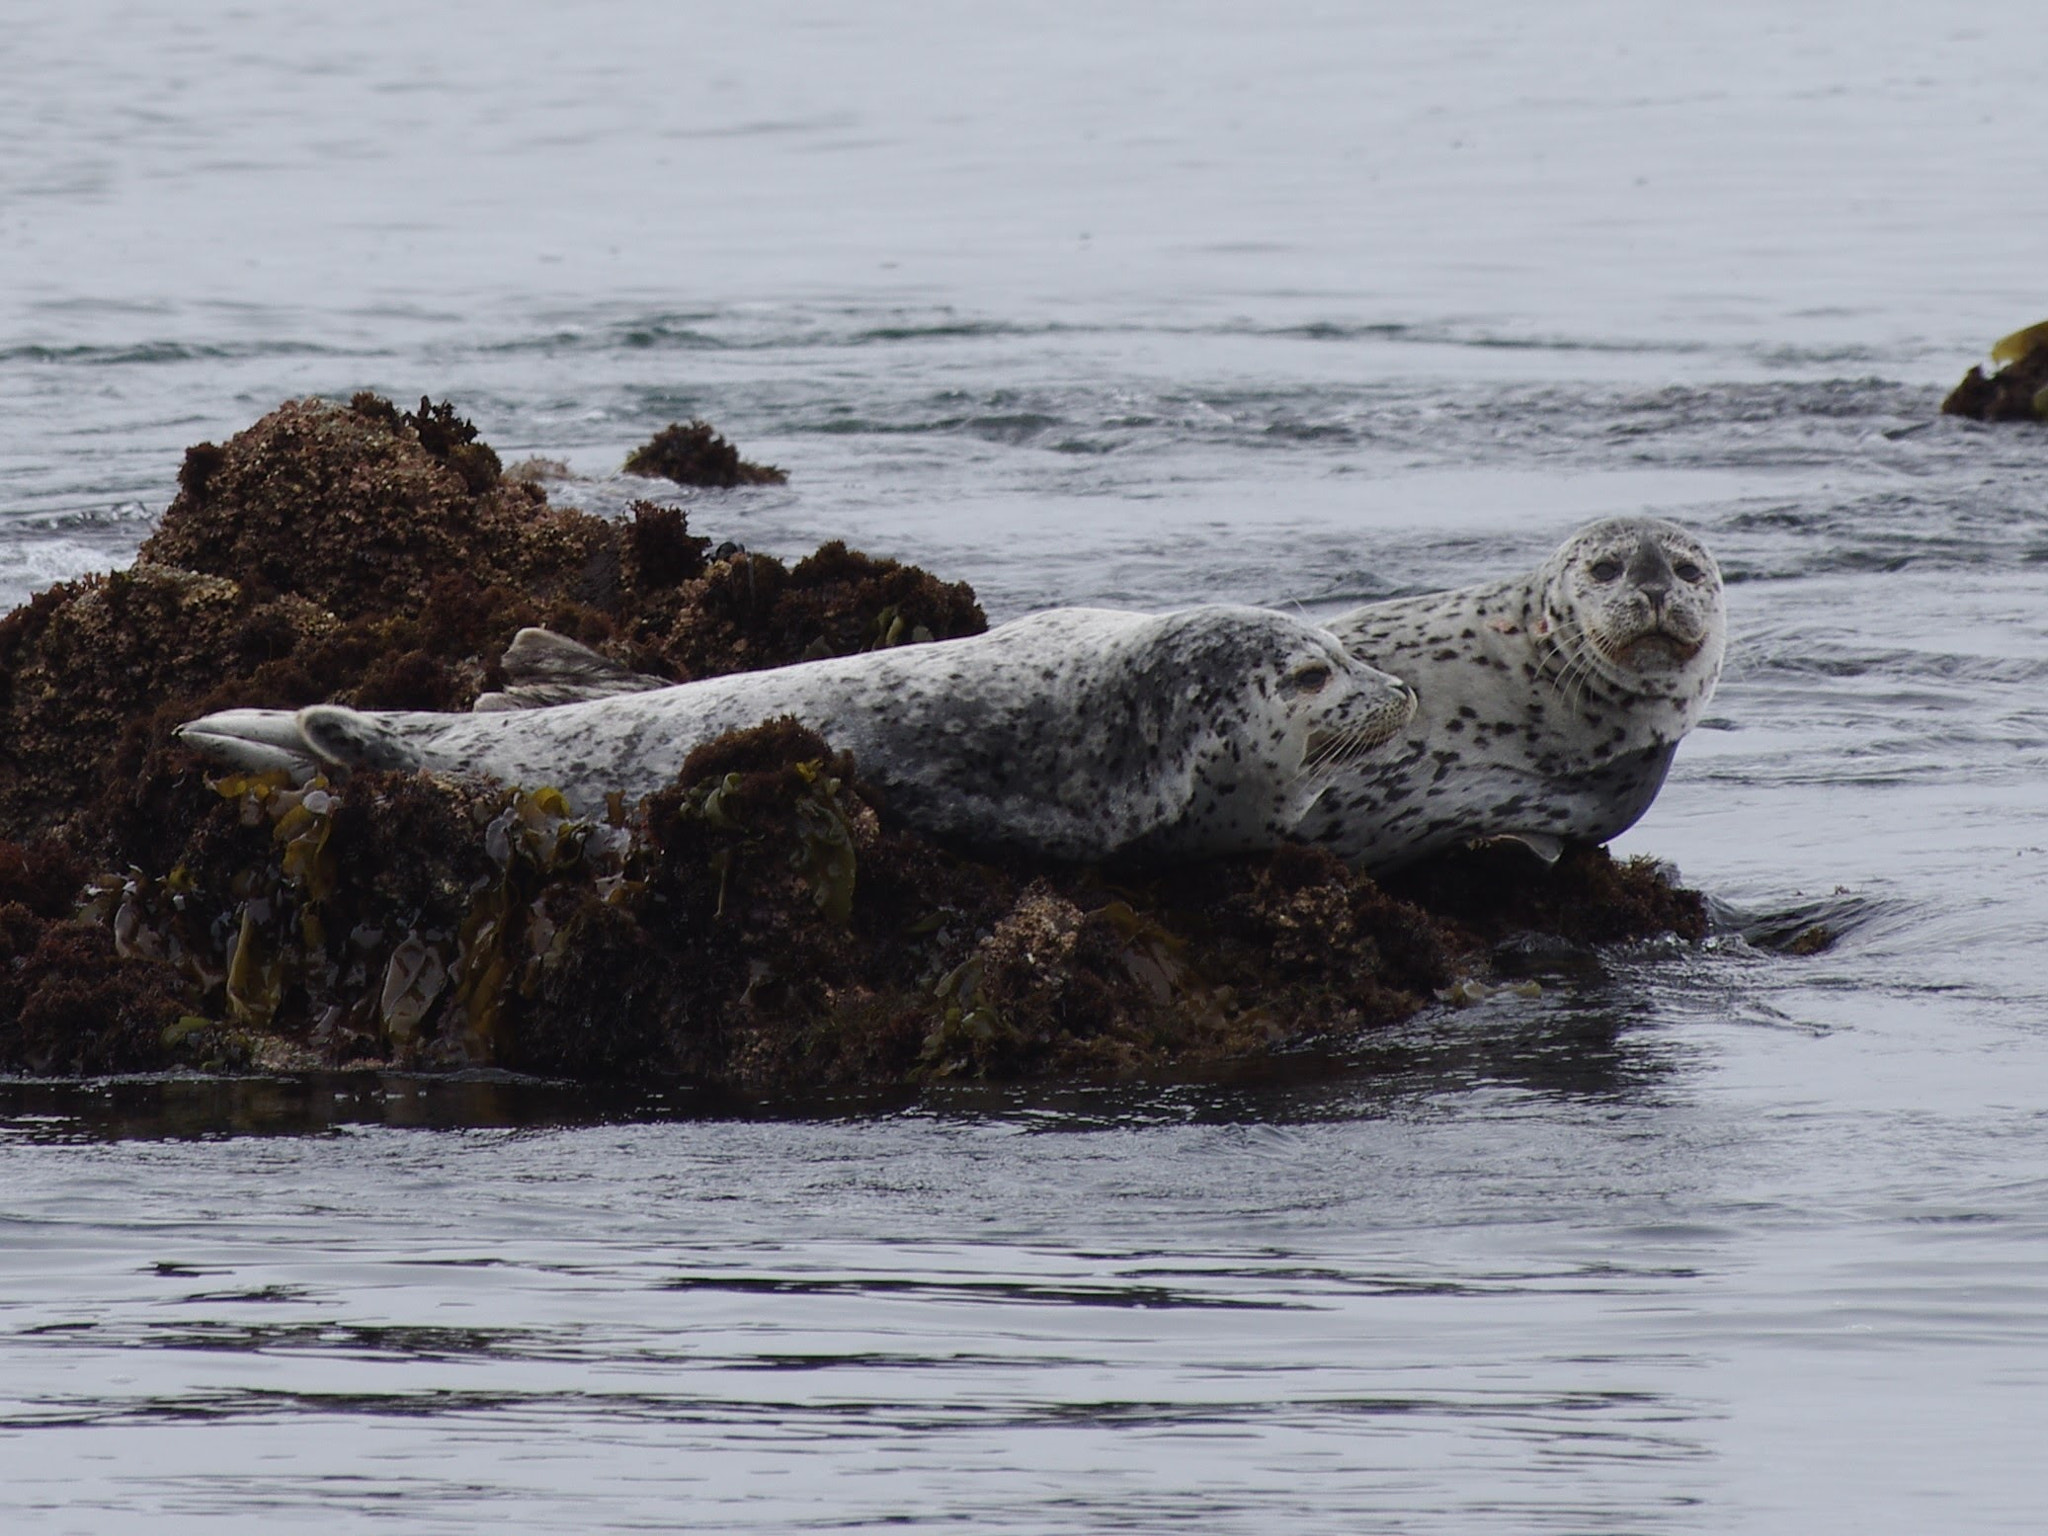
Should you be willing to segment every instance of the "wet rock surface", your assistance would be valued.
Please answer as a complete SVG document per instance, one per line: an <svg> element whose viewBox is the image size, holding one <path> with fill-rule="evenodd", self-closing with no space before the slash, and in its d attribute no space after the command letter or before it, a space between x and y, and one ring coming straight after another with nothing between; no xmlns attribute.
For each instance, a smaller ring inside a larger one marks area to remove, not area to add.
<svg viewBox="0 0 2048 1536"><path fill-rule="evenodd" d="M190 451L177 496L131 570L54 587L0 623L0 1070L54 1075L163 1070L268 1071L372 1065L437 1070L487 1065L592 1080L680 1079L762 1096L976 1078L1201 1074L1398 1021L1488 965L1489 946L1522 931L1588 944L1705 929L1702 901L1647 865L1576 847L1547 867L1518 847L1473 849L1377 882L1308 847L1161 871L966 858L897 823L850 758L788 719L722 739L692 755L668 790L593 822L575 819L555 791L360 771L341 782L210 772L169 737L174 725L213 708L341 703L460 710L498 682L496 659L521 625L546 624L642 671L683 679L979 632L986 624L969 588L832 543L796 564L710 544L677 508L644 501L619 521L550 506L537 483L504 479L495 455L447 405L406 412L365 394L346 405L293 401L225 444Z"/></svg>

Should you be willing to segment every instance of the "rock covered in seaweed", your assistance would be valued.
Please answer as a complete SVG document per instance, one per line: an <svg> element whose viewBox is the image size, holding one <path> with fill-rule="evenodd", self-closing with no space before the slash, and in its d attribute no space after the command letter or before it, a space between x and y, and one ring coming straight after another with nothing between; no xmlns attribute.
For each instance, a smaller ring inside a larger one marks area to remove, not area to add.
<svg viewBox="0 0 2048 1536"><path fill-rule="evenodd" d="M697 579L680 584L660 611L667 622L654 649L664 670L680 679L704 677L892 646L982 633L988 624L967 583L943 583L918 567L868 556L834 539L789 568L772 559L743 552L708 566Z"/></svg>
<svg viewBox="0 0 2048 1536"><path fill-rule="evenodd" d="M45 840L24 845L0 840L0 1070L71 1076L147 1070L172 1064L174 1057L163 1038L187 1012L192 994L177 968L143 955L123 953L112 926L76 918L73 908L87 869L66 847Z"/></svg>
<svg viewBox="0 0 2048 1536"><path fill-rule="evenodd" d="M942 1081L1200 1072L1401 1020L1484 959L1481 929L1514 927L1498 890L1448 922L1310 847L1199 865L1162 875L962 858L896 825L824 740L787 719L727 737L694 753L674 783L628 817L578 821L557 793L363 771L340 785L245 773L213 780L176 867L96 880L85 924L54 917L11 943L34 957L20 985L39 999L15 1034L0 1029L0 1063L43 1071L191 1065L507 1067L586 1079L680 1079L761 1095ZM1515 903L1604 936L1661 931L1698 908L1649 871L1578 849L1552 870L1531 860L1513 882ZM66 875L24 858L14 883L52 915ZM52 1042L68 1027L80 1042L67 1055Z"/></svg>
<svg viewBox="0 0 2048 1536"><path fill-rule="evenodd" d="M445 405L402 414L381 397L359 393L346 408L311 399L289 402L224 445L203 443L189 450L179 476L180 490L139 552L139 561L232 580L255 598L296 595L343 620L420 604L445 572L464 571L482 588L502 582L541 597L583 597L615 576L615 537L599 520L550 508L536 486L503 482L496 455Z"/></svg>
<svg viewBox="0 0 2048 1536"><path fill-rule="evenodd" d="M1443 853L1385 877L1387 888L1433 912L1443 914L1478 942L1493 943L1516 933L1539 932L1582 945L1613 943L1666 932L1695 943L1707 935L1706 903L1700 893L1674 885L1651 859L1616 862L1602 847L1568 843L1555 863L1545 866L1528 848L1511 839L1498 839Z"/></svg>
<svg viewBox="0 0 2048 1536"><path fill-rule="evenodd" d="M2005 365L1989 377L1975 364L1943 402L1942 413L1990 421L2048 421L2048 322L2043 322L2002 338L1990 351L1993 362Z"/></svg>
<svg viewBox="0 0 2048 1536"><path fill-rule="evenodd" d="M293 401L229 441L188 454L178 497L132 570L53 588L0 623L0 838L0 986L0 1070L71 1073L158 1069L496 1065L584 1078L680 1078L763 1094L957 1079L1204 1071L1402 1018L1475 966L1498 935L1526 925L1587 942L1700 927L1699 901L1648 869L1577 849L1552 869L1483 852L1418 868L1389 889L1308 847L1154 874L965 858L903 828L832 746L789 720L725 738L694 754L664 793L582 822L553 790L363 772L339 783L205 772L167 735L174 724L213 709L336 701L372 708L461 709L496 681L497 657L519 626L543 623L638 669L683 679L981 631L986 624L969 588L832 543L793 565L730 548L715 557L680 509L641 502L617 522L550 506L535 484L507 482L490 448L445 404L407 412L364 395L345 406Z"/></svg>
<svg viewBox="0 0 2048 1536"><path fill-rule="evenodd" d="M978 633L987 624L968 587L832 544L791 568L764 554L712 561L680 509L642 501L627 522L551 507L539 486L504 482L495 455L446 404L406 413L367 393L346 404L290 401L223 445L202 444L188 452L177 496L131 570L60 584L0 621L0 836L61 827L99 848L147 837L165 811L163 785L175 762L168 733L181 720L224 707L294 708L330 700L368 708L464 709L497 681L496 660L520 626L545 624L638 669L681 679L920 639Z"/></svg>
<svg viewBox="0 0 2048 1536"><path fill-rule="evenodd" d="M789 476L778 467L748 462L710 423L695 418L687 424L673 423L628 455L623 467L626 473L651 478L665 478L681 485L712 488L734 488L742 485L785 484Z"/></svg>

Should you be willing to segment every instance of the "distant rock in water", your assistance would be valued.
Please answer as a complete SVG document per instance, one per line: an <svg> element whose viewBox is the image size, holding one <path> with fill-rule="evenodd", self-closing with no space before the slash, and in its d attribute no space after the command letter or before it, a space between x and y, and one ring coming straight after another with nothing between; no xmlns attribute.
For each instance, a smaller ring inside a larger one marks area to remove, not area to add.
<svg viewBox="0 0 2048 1536"><path fill-rule="evenodd" d="M694 419L686 424L671 424L627 456L623 466L625 473L652 478L666 478L680 485L709 488L731 488L743 485L787 483L787 473L776 467L748 462L707 422Z"/></svg>
<svg viewBox="0 0 2048 1536"><path fill-rule="evenodd" d="M426 400L412 413L362 394L346 405L295 400L224 443L190 450L176 498L130 570L61 584L0 620L0 1071L69 1075L136 1071L498 1066L588 1079L682 1079L758 1096L901 1087L948 1079L1218 1073L1387 1025L1488 972L1491 944L1531 928L1579 943L1705 931L1703 902L1649 866L1580 847L1548 867L1518 848L1484 848L1404 872L1397 891L1306 847L1161 871L972 859L906 829L834 746L788 719L722 738L692 755L661 793L583 821L554 789L364 771L332 782L244 772L211 778L169 730L209 710L336 701L369 708L462 709L504 681L499 659L521 627L543 624L638 672L683 679L977 633L987 626L970 587L831 542L792 566L693 534L681 509L643 501L619 521L552 506L535 480L507 478L471 424Z"/></svg>
<svg viewBox="0 0 2048 1536"><path fill-rule="evenodd" d="M1979 366L1973 366L1942 404L1943 413L1990 421L2048 421L2048 322L2043 322L2002 338L1991 350L1992 361L2005 365L1988 378Z"/></svg>

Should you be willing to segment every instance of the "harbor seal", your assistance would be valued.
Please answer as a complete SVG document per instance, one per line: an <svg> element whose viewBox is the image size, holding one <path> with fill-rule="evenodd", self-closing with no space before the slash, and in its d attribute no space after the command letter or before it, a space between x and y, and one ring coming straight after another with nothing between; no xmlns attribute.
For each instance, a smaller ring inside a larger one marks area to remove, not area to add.
<svg viewBox="0 0 2048 1536"><path fill-rule="evenodd" d="M1400 742L1368 763L1355 763L1331 784L1297 829L1300 836L1363 868L1386 870L1447 846L1490 837L1515 837L1553 860L1565 838L1603 842L1635 823L1659 792L1679 741L1700 719L1719 679L1726 634L1721 574L1702 542L1674 523L1626 516L1583 527L1532 572L1452 591L1370 604L1330 620L1329 628L1359 660L1404 678L1418 692L1419 706Z"/></svg>
<svg viewBox="0 0 2048 1536"><path fill-rule="evenodd" d="M1351 655L1322 627L1254 607L1211 606L1157 616L1098 609L1051 609L979 635L654 688L559 637L520 637L513 687L481 713L361 712L330 705L289 711L231 710L187 723L177 734L201 753L243 768L371 767L485 775L522 786L555 785L579 814L597 815L612 791L633 802L670 782L691 750L725 733L789 715L854 755L861 777L880 785L892 810L921 831L972 846L1017 848L1080 862L1126 854L1169 860L1272 848L1286 839L1331 776L1394 739L1415 710L1410 689ZM538 701L585 689L585 699L520 709L522 688Z"/></svg>

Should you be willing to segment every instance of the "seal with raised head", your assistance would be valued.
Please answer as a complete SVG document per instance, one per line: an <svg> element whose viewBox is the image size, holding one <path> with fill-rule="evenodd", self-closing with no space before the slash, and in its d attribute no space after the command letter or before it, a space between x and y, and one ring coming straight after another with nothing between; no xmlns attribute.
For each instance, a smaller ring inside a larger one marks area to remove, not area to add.
<svg viewBox="0 0 2048 1536"><path fill-rule="evenodd" d="M1719 678L1726 637L1721 574L1702 542L1677 524L1643 516L1599 521L1579 530L1535 570L1481 585L1367 605L1328 622L1352 655L1405 680L1418 693L1418 709L1397 745L1340 773L1300 824L1297 835L1365 868L1388 869L1447 846L1493 837L1517 838L1552 860L1565 839L1605 842L1639 820L1660 789L1680 739L1699 722Z"/></svg>
<svg viewBox="0 0 2048 1536"><path fill-rule="evenodd" d="M508 655L512 686L470 714L356 711L335 706L218 712L180 727L180 738L214 759L249 768L369 767L483 775L525 786L555 785L579 814L598 814L613 791L632 802L668 784L690 751L726 733L789 715L854 755L859 774L885 791L891 811L927 833L973 846L1020 848L1071 861L1126 855L1170 859L1266 849L1285 841L1330 777L1394 739L1415 709L1408 687L1352 656L1323 628L1271 611L1216 605L1157 616L1097 609L1058 609L1020 619L985 634L660 687L546 632L524 632Z"/></svg>

